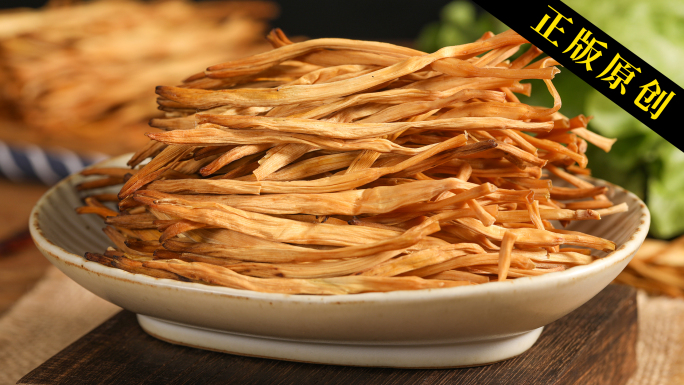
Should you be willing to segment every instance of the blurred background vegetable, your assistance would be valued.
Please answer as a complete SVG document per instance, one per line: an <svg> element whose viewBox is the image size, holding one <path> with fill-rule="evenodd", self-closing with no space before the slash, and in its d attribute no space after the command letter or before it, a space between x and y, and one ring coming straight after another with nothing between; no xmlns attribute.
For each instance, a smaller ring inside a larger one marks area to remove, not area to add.
<svg viewBox="0 0 684 385"><path fill-rule="evenodd" d="M553 81L563 98L562 113L571 117L582 113L594 117L589 127L602 135L619 139L608 154L591 145L587 153L593 176L613 182L635 193L645 200L652 213L651 235L658 238L668 239L684 233L684 179L679 174L684 168L684 153L665 140L566 69L562 69ZM568 0L567 4L648 62L678 84L684 84L684 74L679 67L684 58L684 3L661 0L605 1L579 0ZM440 21L424 27L418 39L419 48L431 52L442 47L471 41L489 30L499 33L508 27L469 1L458 0L450 3L442 9ZM522 102L538 105L552 105L551 95L534 92L532 98L519 97ZM532 81L534 88L545 87L541 81Z"/></svg>

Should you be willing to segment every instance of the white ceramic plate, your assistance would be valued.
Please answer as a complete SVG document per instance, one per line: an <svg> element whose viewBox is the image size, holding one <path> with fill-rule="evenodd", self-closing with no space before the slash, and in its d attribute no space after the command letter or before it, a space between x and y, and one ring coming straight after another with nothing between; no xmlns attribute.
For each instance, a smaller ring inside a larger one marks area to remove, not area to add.
<svg viewBox="0 0 684 385"><path fill-rule="evenodd" d="M427 290L328 296L269 294L162 279L130 273L85 260L82 256L86 251L103 252L110 243L101 230L104 223L95 215L77 215L73 209L83 204L74 186L85 179L73 174L48 191L37 203L30 217L30 230L38 248L56 266L79 284L102 298L137 314L141 326L151 335L174 343L239 354L288 360L342 365L429 368L467 366L495 362L516 356L531 347L538 337L543 327L579 307L608 285L629 262L645 238L650 224L650 215L645 205L634 195L619 187L608 184L612 200L617 203L626 202L629 206L629 212L606 217L600 221L573 222L569 228L613 240L618 246L616 251L591 264L541 276L472 286ZM128 155L103 162L109 166L123 166Z"/></svg>

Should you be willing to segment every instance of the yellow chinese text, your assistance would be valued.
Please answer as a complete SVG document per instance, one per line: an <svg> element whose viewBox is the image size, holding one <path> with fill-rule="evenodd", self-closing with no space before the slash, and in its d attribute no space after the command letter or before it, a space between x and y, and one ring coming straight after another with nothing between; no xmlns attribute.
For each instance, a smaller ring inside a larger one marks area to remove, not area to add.
<svg viewBox="0 0 684 385"><path fill-rule="evenodd" d="M554 41L549 38L550 34L556 29L563 33L564 33L564 29L557 26L559 22L563 19L567 20L572 24L573 23L572 18L567 18L561 14L549 5L549 7L557 14L553 20L549 25L543 33L542 30L547 22L551 17L547 14L545 15L536 27L530 27L537 32L545 38L554 45L558 47L557 41Z"/></svg>
<svg viewBox="0 0 684 385"><path fill-rule="evenodd" d="M614 90L618 85L620 86L621 94L625 95L625 85L630 83L630 81L634 78L635 74L632 69L640 73L641 73L641 69L633 66L617 53L613 59L603 72L595 77L599 78L607 74L609 75L601 79L602 80L611 82L609 87Z"/></svg>
<svg viewBox="0 0 684 385"><path fill-rule="evenodd" d="M651 112L651 119L656 120L660 115L665 107L675 95L675 93L662 91L657 80L652 80L654 81L639 87L642 89L634 102L639 108L645 111L648 111L648 109L657 110L655 113ZM653 105L650 104L658 94L659 96ZM642 101L647 104L646 105L642 104Z"/></svg>
<svg viewBox="0 0 684 385"><path fill-rule="evenodd" d="M570 58L580 64L586 64L586 71L592 71L590 63L602 56L602 52L596 49L594 46L596 44L604 48L607 48L607 43L601 42L592 37L590 41L589 38L593 33L583 28L573 41L563 53L570 51L574 47L575 49L571 55ZM586 58L585 60L579 61L579 60Z"/></svg>

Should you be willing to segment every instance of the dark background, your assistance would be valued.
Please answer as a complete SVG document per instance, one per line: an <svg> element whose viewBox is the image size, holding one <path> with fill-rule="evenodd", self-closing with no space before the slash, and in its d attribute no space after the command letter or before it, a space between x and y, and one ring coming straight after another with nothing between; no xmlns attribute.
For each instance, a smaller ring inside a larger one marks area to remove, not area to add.
<svg viewBox="0 0 684 385"><path fill-rule="evenodd" d="M280 17L273 21L272 26L281 28L290 36L304 35L311 38L328 37L338 37L358 39L387 40L413 40L418 36L421 28L430 22L439 20L440 9L451 0L402 1L398 0L282 0L274 2L280 5ZM45 0L1 0L0 8L31 7L37 8L47 4Z"/></svg>

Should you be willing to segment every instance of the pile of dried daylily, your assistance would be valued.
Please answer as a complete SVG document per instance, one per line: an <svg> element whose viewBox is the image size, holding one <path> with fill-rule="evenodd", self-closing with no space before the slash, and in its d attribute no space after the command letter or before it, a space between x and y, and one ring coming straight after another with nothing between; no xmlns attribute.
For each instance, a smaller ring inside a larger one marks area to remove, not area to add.
<svg viewBox="0 0 684 385"><path fill-rule="evenodd" d="M269 35L273 51L209 67L176 87L158 86L159 103L169 117L150 122L165 132L147 134L153 140L128 162L133 169L91 169L84 174L107 176L81 185L81 190L126 182L117 195L90 196L79 212L103 215L109 226L104 230L116 246L103 254L88 253L85 258L132 272L258 291L306 294L335 294L448 287L539 275L594 261L589 249L614 251L613 241L555 227L550 221L592 220L626 210L625 204L614 205L605 197L606 187L596 187L575 174L588 174L585 152L588 141L608 151L613 142L587 131L584 116L568 119L558 112L562 101L550 81L558 71L549 57L531 63L541 52L533 46L512 62L508 60L526 41L513 31L485 35L475 43L445 48L431 54L383 43L334 39L319 39L293 44L278 29ZM520 79L543 79L556 102L549 109L521 104L514 93L528 94L531 88ZM575 187L556 187L543 177L542 168ZM118 201L121 214L106 208L104 200Z"/></svg>
<svg viewBox="0 0 684 385"><path fill-rule="evenodd" d="M181 0L147 2L128 0L101 0L38 10L13 10L0 14L0 110L34 130L40 130L40 136L67 137L76 140L96 142L102 151L118 153L136 150L143 142L139 139L148 120L159 113L149 95L154 86L176 81L202 66L264 51L268 48L263 39L267 19L273 18L278 10L274 4L266 2L193 2Z"/></svg>
<svg viewBox="0 0 684 385"><path fill-rule="evenodd" d="M617 282L631 285L644 290L652 294L663 294L675 297L684 298L684 235L670 242L656 239L646 239L643 244L625 270L616 278Z"/></svg>

